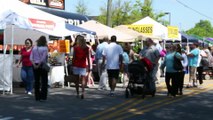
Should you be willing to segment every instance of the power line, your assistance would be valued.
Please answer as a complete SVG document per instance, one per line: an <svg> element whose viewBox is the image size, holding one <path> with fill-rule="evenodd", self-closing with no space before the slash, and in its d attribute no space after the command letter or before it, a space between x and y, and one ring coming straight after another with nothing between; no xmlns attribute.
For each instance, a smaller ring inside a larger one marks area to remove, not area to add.
<svg viewBox="0 0 213 120"><path fill-rule="evenodd" d="M178 3L187 8L197 13L197 14L201 14L200 15L212 20L213 20L213 18L206 15L194 9L183 3L178 0L176 0Z"/></svg>

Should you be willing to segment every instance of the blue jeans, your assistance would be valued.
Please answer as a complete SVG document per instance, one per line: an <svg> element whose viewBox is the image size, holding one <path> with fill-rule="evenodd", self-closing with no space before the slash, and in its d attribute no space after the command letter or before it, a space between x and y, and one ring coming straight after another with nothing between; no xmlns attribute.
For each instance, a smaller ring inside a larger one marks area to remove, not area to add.
<svg viewBox="0 0 213 120"><path fill-rule="evenodd" d="M22 66L21 73L21 77L23 81L25 84L25 90L28 92L32 92L34 79L33 68L32 66Z"/></svg>

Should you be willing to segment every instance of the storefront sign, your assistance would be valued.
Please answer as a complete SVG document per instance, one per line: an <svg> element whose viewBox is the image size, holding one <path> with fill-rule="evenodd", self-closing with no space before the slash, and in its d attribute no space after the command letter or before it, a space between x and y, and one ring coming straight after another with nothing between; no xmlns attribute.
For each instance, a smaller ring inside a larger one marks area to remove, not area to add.
<svg viewBox="0 0 213 120"><path fill-rule="evenodd" d="M153 25L151 24L147 24L145 25L128 25L128 28L132 29L138 32L142 33L146 35L152 35L153 31Z"/></svg>
<svg viewBox="0 0 213 120"><path fill-rule="evenodd" d="M85 21L84 20L72 19L67 19L66 22L72 25L75 25L76 26L84 23Z"/></svg>
<svg viewBox="0 0 213 120"><path fill-rule="evenodd" d="M65 2L64 4L64 2L66 1L62 0L48 0L48 6L52 8L64 9Z"/></svg>
<svg viewBox="0 0 213 120"><path fill-rule="evenodd" d="M30 4L42 6L53 8L63 9L64 11L65 7L64 8L65 4L65 0L19 0L27 4Z"/></svg>
<svg viewBox="0 0 213 120"><path fill-rule="evenodd" d="M55 28L55 23L52 21L46 20L42 20L29 18L29 20L31 23L33 28L41 29L45 29L52 30Z"/></svg>
<svg viewBox="0 0 213 120"><path fill-rule="evenodd" d="M174 26L169 26L167 27L168 31L168 38L174 39L178 38L178 34L179 32L178 27Z"/></svg>

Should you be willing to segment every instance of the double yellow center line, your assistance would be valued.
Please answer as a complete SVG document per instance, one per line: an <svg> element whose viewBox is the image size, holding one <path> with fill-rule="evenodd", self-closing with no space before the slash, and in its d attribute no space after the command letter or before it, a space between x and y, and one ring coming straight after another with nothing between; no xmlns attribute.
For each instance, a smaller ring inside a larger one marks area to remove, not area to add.
<svg viewBox="0 0 213 120"><path fill-rule="evenodd" d="M205 89L190 89L190 92L186 92L186 94L182 96L179 96L175 98L170 98L166 97L162 99L159 100L155 98L152 98L148 97L144 99L140 98L140 99L135 98L131 99L128 100L123 103L116 106L110 108L106 110L89 116L83 119L84 120L94 120L92 119L101 120L107 120L114 119L121 120L133 117L137 115L141 115L145 113L163 106L177 102L189 97L194 96L203 92L205 92L211 90L213 86L213 84L208 84L210 85L205 86ZM148 102L145 100L150 100L148 104L143 105L142 103L144 102ZM150 101L152 100L156 101L154 102Z"/></svg>

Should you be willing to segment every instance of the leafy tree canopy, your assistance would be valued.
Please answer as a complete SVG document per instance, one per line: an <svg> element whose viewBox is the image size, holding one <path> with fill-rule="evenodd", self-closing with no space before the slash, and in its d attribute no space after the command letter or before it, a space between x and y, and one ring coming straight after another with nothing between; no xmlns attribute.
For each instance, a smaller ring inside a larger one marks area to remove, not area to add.
<svg viewBox="0 0 213 120"><path fill-rule="evenodd" d="M80 0L80 2L79 0L76 6L76 12L83 15L88 15L88 11L87 13L88 10L86 4L85 6L85 2Z"/></svg>
<svg viewBox="0 0 213 120"><path fill-rule="evenodd" d="M149 16L159 22L164 23L165 23L167 26L169 22L162 19L161 18L167 14L163 13L154 13L153 11L152 4L152 0L144 0L143 4L141 1L142 0L136 0L135 3L131 2L131 0L114 0L112 4L111 10L112 14L111 19L112 27L124 24L130 24L135 22L147 16ZM102 23L105 24L106 24L106 17L107 11L106 7L107 5L105 3L104 7L102 7L100 8L101 14L98 18L97 20Z"/></svg>
<svg viewBox="0 0 213 120"><path fill-rule="evenodd" d="M198 23L196 23L195 27L190 29L186 31L187 34L200 36L201 37L213 37L213 28L210 22L211 21L205 20L200 20L200 22Z"/></svg>

